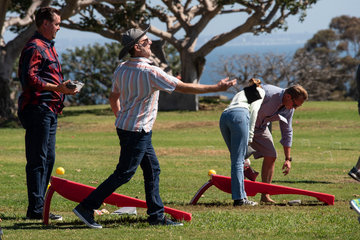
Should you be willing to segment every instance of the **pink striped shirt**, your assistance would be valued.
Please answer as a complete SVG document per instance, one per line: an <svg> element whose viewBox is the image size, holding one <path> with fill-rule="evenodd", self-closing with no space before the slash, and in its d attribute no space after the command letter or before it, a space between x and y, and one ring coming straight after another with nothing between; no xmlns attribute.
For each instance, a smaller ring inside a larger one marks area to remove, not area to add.
<svg viewBox="0 0 360 240"><path fill-rule="evenodd" d="M120 110L117 118L115 122L115 126L120 129L130 131L135 131L139 132L143 130L147 132L151 131L157 115L158 107L159 90L165 91L169 93L174 91L179 80L176 78L166 73L158 67L151 65L151 61L149 59L140 57L141 58L133 58L120 64L116 69L114 73L114 77L112 87L112 92L116 93L120 93Z"/></svg>

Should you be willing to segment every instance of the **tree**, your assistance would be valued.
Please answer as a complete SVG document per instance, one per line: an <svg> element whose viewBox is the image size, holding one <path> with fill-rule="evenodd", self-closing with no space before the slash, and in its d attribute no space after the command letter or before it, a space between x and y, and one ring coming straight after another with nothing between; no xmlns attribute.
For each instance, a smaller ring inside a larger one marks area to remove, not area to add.
<svg viewBox="0 0 360 240"><path fill-rule="evenodd" d="M66 97L71 104L81 104L85 105L102 104L107 103L110 87L111 89L113 73L116 67L116 63L118 62L118 54L121 49L121 44L114 42L112 43L107 43L102 46L98 44L93 44L95 45L79 48L77 47L73 50L67 50L66 53L62 54L62 69L66 79L71 79L81 81L85 84L78 95Z"/></svg>
<svg viewBox="0 0 360 240"><path fill-rule="evenodd" d="M261 56L255 55L246 55L234 56L220 60L217 65L216 72L227 76L239 78L240 88L245 81L251 77L259 77L266 83L283 86L288 86L296 83L300 84L308 91L310 100L343 100L348 97L357 98L357 94L355 78L355 73L358 65L360 64L359 44L360 34L360 18L344 16L333 18L329 26L329 29L321 30L314 34L312 38L307 41L303 48L298 49L292 58L285 56L268 53Z"/></svg>
<svg viewBox="0 0 360 240"><path fill-rule="evenodd" d="M34 21L34 13L39 7L48 6L53 6L61 10L61 17L63 21L74 15L80 14L82 9L87 8L91 5L108 4L115 4L120 5L127 1L121 0L103 0L105 1L91 0L86 1L80 0L62 0L58 1L46 0L0 0L0 124L7 120L15 119L15 108L14 99L11 98L11 88L12 76L14 64L27 40L33 35L36 29ZM4 35L6 31L14 32L15 36L12 40L5 42ZM117 24L123 24L128 19L124 17L116 19L112 21L118 21Z"/></svg>
<svg viewBox="0 0 360 240"><path fill-rule="evenodd" d="M316 100L342 100L348 97L356 98L356 92L355 72L358 64L360 64L360 26L360 18L345 16L341 16L332 19L328 29L318 31L312 38L308 40L304 47L298 50L294 56L294 60L293 65L297 67L294 75L296 82L302 85L308 90L310 98Z"/></svg>
<svg viewBox="0 0 360 240"><path fill-rule="evenodd" d="M79 30L96 32L105 37L111 38L119 41L123 28L142 27L151 20L155 18L165 24L166 29L162 30L152 24L149 32L170 44L179 52L181 64L181 77L184 82L199 82L205 63L205 57L215 48L223 45L244 33L260 34L264 32L269 33L274 29L286 29L286 17L300 13L300 21L305 17L305 10L317 2L317 0L299 1L293 0L248 1L240 0L202 0L194 1L188 0L184 1L174 0L150 1L141 0L137 1L124 1L123 5L115 4L105 4L91 5L81 10L81 20L69 19L63 23L65 27ZM229 31L214 36L201 46L196 46L200 34L210 23L219 14L232 14L239 25ZM198 97L193 95L185 95L174 93L170 95L161 93L159 108L168 110L177 109L198 110ZM115 20L124 15L128 17L128 25L120 24Z"/></svg>
<svg viewBox="0 0 360 240"><path fill-rule="evenodd" d="M245 86L246 86L249 79L253 77L261 79L263 83L271 84L276 85L283 85L287 86L289 82L293 81L291 75L292 72L291 57L283 54L276 55L276 54L269 52L261 55L257 54L247 54L235 55L228 57L222 57L219 62L213 65L214 70L218 75L222 75L231 78L238 78L237 85L228 90L231 91L235 94Z"/></svg>

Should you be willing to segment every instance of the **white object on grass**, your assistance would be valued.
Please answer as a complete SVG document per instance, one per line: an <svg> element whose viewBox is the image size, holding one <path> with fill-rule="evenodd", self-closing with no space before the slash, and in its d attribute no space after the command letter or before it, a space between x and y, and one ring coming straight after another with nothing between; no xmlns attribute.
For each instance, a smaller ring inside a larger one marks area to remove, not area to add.
<svg viewBox="0 0 360 240"><path fill-rule="evenodd" d="M301 200L292 200L287 203L291 206L298 205L302 204L301 203Z"/></svg>
<svg viewBox="0 0 360 240"><path fill-rule="evenodd" d="M136 207L123 207L117 210L110 214L126 215L124 214L129 215L137 215L137 211Z"/></svg>

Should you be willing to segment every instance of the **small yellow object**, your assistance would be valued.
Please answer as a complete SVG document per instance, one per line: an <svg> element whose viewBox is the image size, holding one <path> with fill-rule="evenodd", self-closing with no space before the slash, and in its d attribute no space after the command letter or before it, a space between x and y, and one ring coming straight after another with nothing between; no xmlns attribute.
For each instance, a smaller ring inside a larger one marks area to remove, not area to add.
<svg viewBox="0 0 360 240"><path fill-rule="evenodd" d="M210 176L216 174L216 171L212 169L208 171L208 175Z"/></svg>
<svg viewBox="0 0 360 240"><path fill-rule="evenodd" d="M65 173L65 169L62 167L58 167L56 170L56 174L61 175L63 175Z"/></svg>

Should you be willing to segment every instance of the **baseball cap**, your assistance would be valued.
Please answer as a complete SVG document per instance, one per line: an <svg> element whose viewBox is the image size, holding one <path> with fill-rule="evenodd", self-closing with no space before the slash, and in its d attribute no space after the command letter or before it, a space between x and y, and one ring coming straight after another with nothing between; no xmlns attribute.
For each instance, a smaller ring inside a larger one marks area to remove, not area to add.
<svg viewBox="0 0 360 240"><path fill-rule="evenodd" d="M123 48L120 52L119 54L119 58L120 60L127 55L130 49L144 36L149 29L150 27L150 25L148 25L146 29L143 31L139 29L133 28L126 31L122 36L121 42L124 47Z"/></svg>

